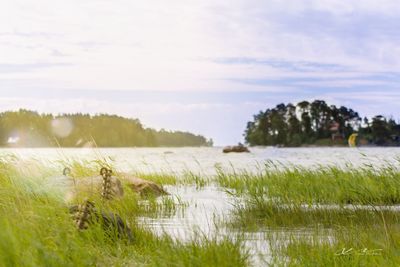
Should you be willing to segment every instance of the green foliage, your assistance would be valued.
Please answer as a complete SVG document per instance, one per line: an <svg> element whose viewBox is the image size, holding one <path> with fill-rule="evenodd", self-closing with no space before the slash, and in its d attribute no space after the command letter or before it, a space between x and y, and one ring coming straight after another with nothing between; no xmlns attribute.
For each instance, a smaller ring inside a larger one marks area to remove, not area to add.
<svg viewBox="0 0 400 267"><path fill-rule="evenodd" d="M329 106L325 101L320 100L316 100L310 103L306 101L302 101L295 106L291 104L279 104L274 108L259 112L259 114L255 115L253 121L247 122L247 127L244 134L246 142L251 145L262 145L266 146L273 145L298 146L303 144L332 145L345 145L348 137L353 133L357 131L364 143L383 145L400 145L400 124L398 124L392 119L387 119L382 116L377 116L373 118L371 124L366 117L363 122L358 113L351 109L342 106L338 108L334 105ZM331 139L339 139L338 141L326 142Z"/></svg>
<svg viewBox="0 0 400 267"><path fill-rule="evenodd" d="M159 131L149 128L144 128L138 119L129 119L114 115L101 114L93 116L86 114L64 114L56 116L49 114L40 114L36 112L25 110L20 110L16 112L6 112L0 113L0 145L5 146L10 145L11 138L18 138L18 141L11 145L26 147L45 147L51 146L74 147L96 146L101 147L141 147L168 146L172 147L187 146L212 146L212 140L207 140L205 137L186 132L161 130ZM57 120L61 120L71 129L64 129L66 136L55 133L54 128L54 124Z"/></svg>

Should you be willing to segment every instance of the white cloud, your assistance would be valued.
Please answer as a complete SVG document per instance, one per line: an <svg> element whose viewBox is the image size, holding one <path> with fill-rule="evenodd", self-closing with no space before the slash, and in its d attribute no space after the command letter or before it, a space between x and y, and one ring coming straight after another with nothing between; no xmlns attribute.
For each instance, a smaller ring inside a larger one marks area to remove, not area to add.
<svg viewBox="0 0 400 267"><path fill-rule="evenodd" d="M399 53L400 47L397 38L393 33L396 25L387 25L379 31L374 31L376 20L380 27L389 19L396 22L400 6L399 1L341 1L337 0L257 1L236 0L228 1L184 1L180 0L130 1L126 0L104 1L76 1L46 0L30 1L2 1L0 13L0 56L2 64L71 63L63 68L38 69L47 87L78 89L84 88L97 89L153 90L250 90L258 88L234 84L228 79L239 78L283 77L291 74L286 71L264 66L228 66L203 59L231 57L275 58L289 61L304 61L337 64L367 72L383 71L400 67ZM352 28L358 29L367 36L354 34L354 38L350 38ZM319 75L327 74L329 70L315 70Z"/></svg>
<svg viewBox="0 0 400 267"><path fill-rule="evenodd" d="M369 112L367 107L359 105L360 101L368 101L371 112L378 113L386 108L384 101L390 102L389 107L396 107L390 96L381 97L374 105L375 95L364 93L388 90L394 91L399 80L400 60L400 2L396 0L360 0L356 1L336 0L237 0L224 1L158 0L147 1L125 0L68 0L16 0L10 1L0 0L0 91L35 91L39 89L65 90L106 90L172 91L174 95L178 91L265 91L267 101L260 102L244 98L240 104L234 104L229 100L216 103L201 102L183 103L176 101L157 103L117 103L112 105L93 99L76 97L72 100L51 99L43 94L42 100L25 98L1 98L2 109L22 107L48 112L107 112L136 117L151 126L195 131L216 138L219 143L232 143L240 138L245 122L257 111L284 101L302 100L308 96L304 89L314 89L313 96L360 108L360 112ZM332 87L346 88L348 94L366 86L363 94L355 93L347 98L332 93ZM244 63L222 62L232 58L249 60ZM390 113L394 113L396 108L391 108Z"/></svg>

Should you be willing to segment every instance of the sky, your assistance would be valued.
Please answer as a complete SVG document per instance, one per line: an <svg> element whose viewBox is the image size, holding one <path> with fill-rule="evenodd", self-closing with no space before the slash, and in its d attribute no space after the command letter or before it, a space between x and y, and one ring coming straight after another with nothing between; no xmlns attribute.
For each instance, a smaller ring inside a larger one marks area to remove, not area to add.
<svg viewBox="0 0 400 267"><path fill-rule="evenodd" d="M280 103L294 103L304 100L324 99L330 104L349 106L364 116L382 114L400 120L400 2L396 0L203 0L150 0L146 1L126 0L64 0L9 1L0 0L0 111L24 108L57 114L67 112L110 113L138 119L148 128L190 131L213 139L216 145L234 144L243 140L243 133L247 123L254 114Z"/></svg>

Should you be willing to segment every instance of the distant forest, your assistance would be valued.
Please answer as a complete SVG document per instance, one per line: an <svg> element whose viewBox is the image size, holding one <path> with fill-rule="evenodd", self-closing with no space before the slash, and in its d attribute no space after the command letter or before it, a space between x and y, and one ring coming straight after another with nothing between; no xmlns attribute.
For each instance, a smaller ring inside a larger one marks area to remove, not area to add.
<svg viewBox="0 0 400 267"><path fill-rule="evenodd" d="M64 114L56 116L49 114L42 114L32 111L22 109L16 112L12 111L0 113L0 146L23 147L51 147L55 146L68 147L145 147L168 146L172 147L187 146L212 146L212 140L207 140L205 137L187 132L159 130L149 128L145 128L138 119L130 119L114 115L101 114L92 116L88 114Z"/></svg>
<svg viewBox="0 0 400 267"><path fill-rule="evenodd" d="M274 108L261 111L255 115L253 121L248 122L244 135L246 143L250 145L260 145L267 146L271 145L288 146L315 145L345 145L349 136L353 133L358 133L358 143L364 145L378 145L383 146L396 145L400 145L400 125L392 118L385 118L384 116L378 115L369 120L367 117L361 118L357 112L349 108L343 106L337 107L333 105L328 105L324 100L316 100L312 102L303 101L295 105L291 104L279 104Z"/></svg>

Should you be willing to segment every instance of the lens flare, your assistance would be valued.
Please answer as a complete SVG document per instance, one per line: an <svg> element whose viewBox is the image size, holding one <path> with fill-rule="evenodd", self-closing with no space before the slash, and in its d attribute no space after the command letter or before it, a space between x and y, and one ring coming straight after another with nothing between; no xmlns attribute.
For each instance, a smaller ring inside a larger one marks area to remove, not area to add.
<svg viewBox="0 0 400 267"><path fill-rule="evenodd" d="M73 124L71 120L66 118L59 118L52 120L51 125L53 134L58 137L60 138L64 138L70 135L73 129Z"/></svg>
<svg viewBox="0 0 400 267"><path fill-rule="evenodd" d="M18 143L19 139L20 140L19 136L10 136L7 141L8 144L14 144Z"/></svg>

